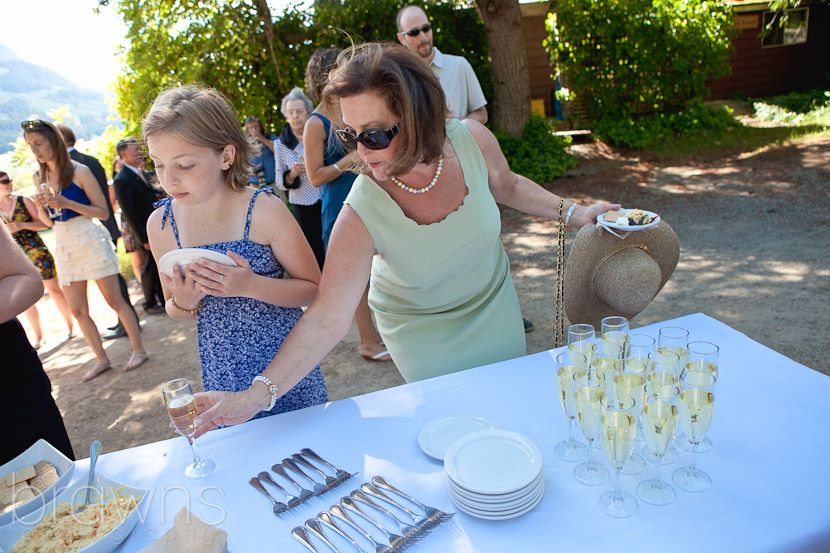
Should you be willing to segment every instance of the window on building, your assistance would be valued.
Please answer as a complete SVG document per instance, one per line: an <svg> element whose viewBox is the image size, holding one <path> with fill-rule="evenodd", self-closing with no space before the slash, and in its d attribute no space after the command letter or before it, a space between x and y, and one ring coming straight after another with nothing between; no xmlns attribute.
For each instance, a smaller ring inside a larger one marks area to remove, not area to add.
<svg viewBox="0 0 830 553"><path fill-rule="evenodd" d="M809 8L803 8L791 9L783 12L783 17L781 12L768 12L764 14L764 29L762 45L766 47L771 46L780 46L807 43L807 35Z"/></svg>

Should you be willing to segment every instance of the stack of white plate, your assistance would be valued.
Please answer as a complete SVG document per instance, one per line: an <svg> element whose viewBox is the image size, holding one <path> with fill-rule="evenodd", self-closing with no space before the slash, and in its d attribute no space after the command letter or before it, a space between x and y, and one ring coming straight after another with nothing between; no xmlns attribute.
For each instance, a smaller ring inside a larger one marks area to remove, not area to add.
<svg viewBox="0 0 830 553"><path fill-rule="evenodd" d="M455 442L446 453L444 460L450 496L460 510L472 516L484 519L495 520L514 518L531 510L540 502L544 492L541 451L533 442L518 434L503 430L485 430L467 435Z"/></svg>

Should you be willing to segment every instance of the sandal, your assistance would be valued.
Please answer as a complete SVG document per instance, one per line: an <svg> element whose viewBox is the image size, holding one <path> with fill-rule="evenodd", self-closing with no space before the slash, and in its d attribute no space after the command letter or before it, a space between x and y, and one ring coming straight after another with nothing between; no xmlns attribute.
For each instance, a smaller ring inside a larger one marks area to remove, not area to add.
<svg viewBox="0 0 830 553"><path fill-rule="evenodd" d="M372 356L360 354L366 361L375 362L391 362L392 360L391 356L388 350L385 350ZM381 358L388 356L388 359L383 359Z"/></svg>
<svg viewBox="0 0 830 553"><path fill-rule="evenodd" d="M94 378L103 372L111 368L111 364L108 360L106 363L98 363L83 376L83 381L88 381Z"/></svg>
<svg viewBox="0 0 830 553"><path fill-rule="evenodd" d="M149 359L149 355L145 352L133 352L132 356L126 366L124 367L124 371L130 371L135 369L139 367L143 364Z"/></svg>

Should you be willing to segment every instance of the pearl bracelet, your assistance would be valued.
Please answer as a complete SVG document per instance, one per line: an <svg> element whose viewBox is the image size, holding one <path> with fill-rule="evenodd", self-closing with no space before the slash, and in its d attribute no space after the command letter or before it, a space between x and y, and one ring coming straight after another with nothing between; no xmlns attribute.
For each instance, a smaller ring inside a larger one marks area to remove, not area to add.
<svg viewBox="0 0 830 553"><path fill-rule="evenodd" d="M252 387L255 382L259 381L265 384L268 388L271 395L271 399L268 407L262 410L265 411L269 411L273 409L277 400L278 392L278 388L271 380L264 376L260 375L254 378L251 385Z"/></svg>

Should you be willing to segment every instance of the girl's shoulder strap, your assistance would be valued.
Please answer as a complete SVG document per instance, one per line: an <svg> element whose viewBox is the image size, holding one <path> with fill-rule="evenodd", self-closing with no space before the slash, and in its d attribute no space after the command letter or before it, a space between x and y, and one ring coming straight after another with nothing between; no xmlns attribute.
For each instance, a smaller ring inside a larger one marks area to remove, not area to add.
<svg viewBox="0 0 830 553"><path fill-rule="evenodd" d="M268 186L265 186L255 191L249 203L244 231L244 240L248 241L252 217L252 211L256 200L259 194L263 192L279 197L279 196L274 189Z"/></svg>
<svg viewBox="0 0 830 553"><path fill-rule="evenodd" d="M164 229L165 223L169 218L174 235L178 248L182 247L180 242L176 222L172 210L172 204L173 198L164 198L153 204L155 208L163 207L161 229Z"/></svg>

